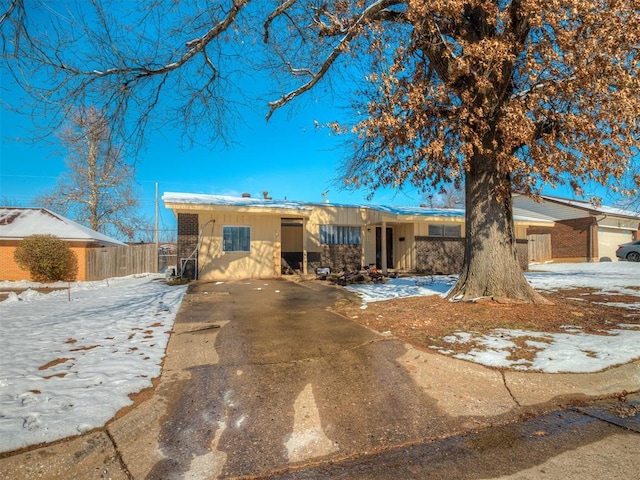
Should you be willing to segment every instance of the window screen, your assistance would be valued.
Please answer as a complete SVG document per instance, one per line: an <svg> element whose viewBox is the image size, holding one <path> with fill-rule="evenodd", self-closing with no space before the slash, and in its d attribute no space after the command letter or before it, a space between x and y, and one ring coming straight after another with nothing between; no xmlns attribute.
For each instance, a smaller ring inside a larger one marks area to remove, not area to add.
<svg viewBox="0 0 640 480"><path fill-rule="evenodd" d="M250 227L238 226L223 226L223 251L228 252L246 252L250 251L251 235Z"/></svg>
<svg viewBox="0 0 640 480"><path fill-rule="evenodd" d="M436 237L461 237L461 225L444 225L430 224L428 227L428 235Z"/></svg>
<svg viewBox="0 0 640 480"><path fill-rule="evenodd" d="M320 232L321 244L325 244L330 245L334 244L349 245L356 245L361 244L361 234L360 227L327 225L320 225Z"/></svg>

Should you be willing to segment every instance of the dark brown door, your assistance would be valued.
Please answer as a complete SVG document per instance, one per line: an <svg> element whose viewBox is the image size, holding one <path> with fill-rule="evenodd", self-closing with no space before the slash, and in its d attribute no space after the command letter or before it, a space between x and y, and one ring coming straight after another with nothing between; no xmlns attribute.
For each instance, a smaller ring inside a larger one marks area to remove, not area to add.
<svg viewBox="0 0 640 480"><path fill-rule="evenodd" d="M387 268L393 268L393 230L391 227L387 227L386 230ZM376 227L376 267L381 270L382 264L381 260L382 256L382 246L381 237L382 227Z"/></svg>

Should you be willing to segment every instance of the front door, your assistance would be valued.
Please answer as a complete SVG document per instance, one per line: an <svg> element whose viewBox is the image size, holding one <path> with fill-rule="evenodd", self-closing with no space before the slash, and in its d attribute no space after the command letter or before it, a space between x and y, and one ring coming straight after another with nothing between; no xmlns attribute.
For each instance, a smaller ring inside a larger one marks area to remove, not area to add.
<svg viewBox="0 0 640 480"><path fill-rule="evenodd" d="M386 254L387 268L393 268L393 229L390 227L386 227ZM382 267L382 237L381 239L382 231L382 227L376 227L376 268L381 269Z"/></svg>

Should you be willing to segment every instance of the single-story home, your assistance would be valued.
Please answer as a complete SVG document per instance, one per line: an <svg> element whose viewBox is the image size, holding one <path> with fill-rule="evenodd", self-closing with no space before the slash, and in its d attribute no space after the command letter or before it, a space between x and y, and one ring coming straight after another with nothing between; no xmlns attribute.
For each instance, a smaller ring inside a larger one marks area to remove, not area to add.
<svg viewBox="0 0 640 480"><path fill-rule="evenodd" d="M273 200L265 193L263 198L253 198L246 194L241 197L166 192L162 198L166 207L172 210L177 219L177 269L183 276L209 280L227 280L280 277L286 264L303 273L312 272L318 267L330 267L333 271L374 265L385 273L390 269L403 272L458 273L462 265L464 253L464 210L415 207L391 207L372 205L348 205L328 203L313 203ZM554 221L515 216L518 255L523 269L528 266L527 229L535 226L552 227Z"/></svg>
<svg viewBox="0 0 640 480"><path fill-rule="evenodd" d="M78 271L77 280L87 280L87 255L89 250L102 247L117 246L126 246L126 244L118 240L90 229L45 208L12 208L0 207L0 280L31 280L30 273L18 266L14 260L14 252L20 241L29 236L36 234L48 234L56 236L69 244L71 250L76 254L78 261Z"/></svg>
<svg viewBox="0 0 640 480"><path fill-rule="evenodd" d="M589 202L561 198L550 196L541 196L538 201L523 195L514 195L514 211L521 215L552 221L554 225L531 225L527 227L528 238L533 241L543 241L545 236L550 237L550 258L539 258L538 261L551 260L559 262L571 262L616 261L615 253L619 245L640 239L640 214L618 208L603 206L596 207Z"/></svg>

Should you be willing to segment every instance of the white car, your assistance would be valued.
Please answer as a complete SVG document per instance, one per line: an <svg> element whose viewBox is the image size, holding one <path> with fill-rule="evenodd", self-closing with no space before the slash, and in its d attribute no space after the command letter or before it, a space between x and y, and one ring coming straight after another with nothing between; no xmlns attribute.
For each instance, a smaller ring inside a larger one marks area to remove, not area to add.
<svg viewBox="0 0 640 480"><path fill-rule="evenodd" d="M632 242L623 244L619 246L616 252L616 256L621 260L625 260L633 262L640 262L640 239Z"/></svg>

